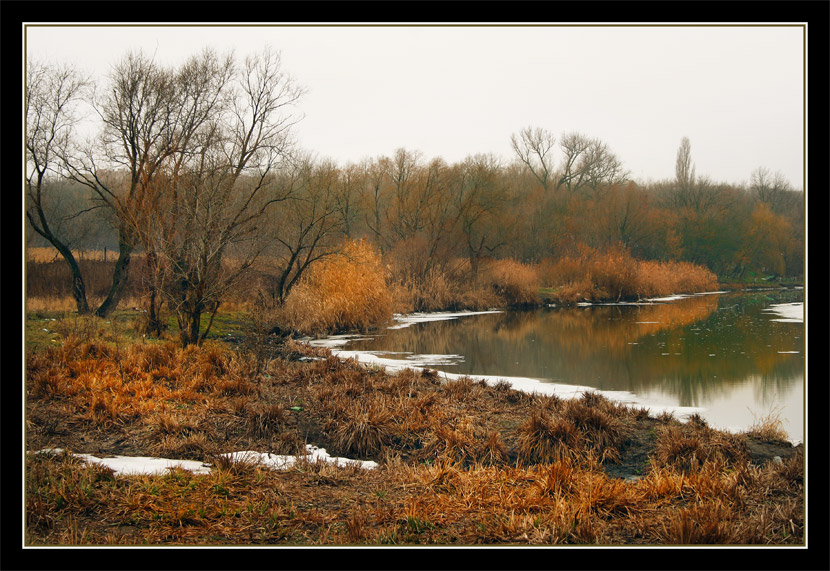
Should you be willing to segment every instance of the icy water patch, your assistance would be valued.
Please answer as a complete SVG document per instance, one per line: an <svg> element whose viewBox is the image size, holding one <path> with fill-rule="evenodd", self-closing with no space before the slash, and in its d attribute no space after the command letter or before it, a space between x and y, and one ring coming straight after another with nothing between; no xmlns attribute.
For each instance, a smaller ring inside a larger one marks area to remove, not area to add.
<svg viewBox="0 0 830 571"><path fill-rule="evenodd" d="M771 319L771 321L791 323L803 323L804 313L804 307L803 302L790 303L774 304L763 310L766 313L771 313L780 317Z"/></svg>
<svg viewBox="0 0 830 571"><path fill-rule="evenodd" d="M432 369L449 381L465 376L491 383L504 382L524 392L576 397L592 390L620 403L649 409L650 413L671 412L681 419L698 412L712 427L744 431L768 411L778 410L793 441L803 440L805 345L803 292L791 290L774 290L757 292L707 292L703 294L661 297L621 303L597 303L590 306L495 312L399 316L393 328L366 336L315 341L311 344L331 347L334 355L394 372L405 368Z"/></svg>

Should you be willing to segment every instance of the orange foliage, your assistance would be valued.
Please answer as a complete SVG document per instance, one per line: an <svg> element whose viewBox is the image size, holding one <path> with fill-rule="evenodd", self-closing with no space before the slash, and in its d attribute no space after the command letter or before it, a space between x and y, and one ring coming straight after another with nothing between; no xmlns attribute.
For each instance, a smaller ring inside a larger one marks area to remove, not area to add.
<svg viewBox="0 0 830 571"><path fill-rule="evenodd" d="M627 249L618 245L603 252L582 245L575 256L566 256L555 261L547 259L538 265L538 272L544 287L556 288L554 297L563 302L631 299L683 293L695 293L715 289L718 283L715 275L707 268L686 262L667 262L635 260Z"/></svg>
<svg viewBox="0 0 830 571"><path fill-rule="evenodd" d="M379 254L367 241L348 241L344 246L341 253L322 260L312 268L306 278L291 291L281 311L281 319L286 326L299 332L308 334L357 329L363 330L380 325L392 317L393 297L386 278L386 273Z"/></svg>
<svg viewBox="0 0 830 571"><path fill-rule="evenodd" d="M510 259L492 261L485 269L485 278L492 288L507 305L521 305L532 304L538 301L539 279L536 269L532 266Z"/></svg>

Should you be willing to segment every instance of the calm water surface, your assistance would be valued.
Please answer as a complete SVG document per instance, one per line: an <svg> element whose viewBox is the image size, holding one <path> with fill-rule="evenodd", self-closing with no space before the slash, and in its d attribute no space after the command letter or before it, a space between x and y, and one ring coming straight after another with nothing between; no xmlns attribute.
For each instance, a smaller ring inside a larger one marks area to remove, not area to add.
<svg viewBox="0 0 830 571"><path fill-rule="evenodd" d="M394 359L426 361L431 368L460 374L535 378L542 382L588 386L604 391L626 391L635 394L641 402L683 407L698 407L711 425L741 431L771 413L780 417L792 440L803 440L805 348L803 322L779 321L781 316L769 311L776 305L803 302L803 289L765 292L703 295L645 305L597 305L574 308L553 308L474 315L448 320L413 323L407 327L392 328L377 336L349 341L344 350L367 352Z"/></svg>

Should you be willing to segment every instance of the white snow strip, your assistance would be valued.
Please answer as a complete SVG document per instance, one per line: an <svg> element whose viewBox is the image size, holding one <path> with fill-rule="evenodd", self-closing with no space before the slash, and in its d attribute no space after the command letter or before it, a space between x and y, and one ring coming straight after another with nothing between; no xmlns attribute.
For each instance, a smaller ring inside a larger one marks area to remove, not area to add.
<svg viewBox="0 0 830 571"><path fill-rule="evenodd" d="M314 347L319 347L332 348L344 346L346 344L350 341L357 340L368 340L373 338L371 337L349 334L351 335L336 335L320 339L313 339L309 338L301 339L300 341Z"/></svg>
<svg viewBox="0 0 830 571"><path fill-rule="evenodd" d="M703 412L703 408L674 406L667 405L643 398L633 393L626 391L599 390L593 387L543 381L535 378L486 375L462 374L437 371L440 377L453 381L466 377L484 381L493 386L504 381L514 389L524 392L558 396L566 399L577 398L588 392L596 392L616 402L649 408L653 413L674 412L677 417L681 419L691 414ZM406 369L421 370L428 368L414 358L411 362L398 359L390 359L371 353L356 351L332 350L335 356L345 359L354 359L360 363L373 366L381 366L391 373Z"/></svg>
<svg viewBox="0 0 830 571"><path fill-rule="evenodd" d="M647 298L636 301L628 301L612 302L608 301L598 302L579 302L575 305L584 307L591 306L638 306L653 305L657 303L669 302L698 296L722 294L729 293L726 291L714 291L710 292L703 292L691 294L675 294L668 296L652 298ZM548 304L552 307L556 304Z"/></svg>
<svg viewBox="0 0 830 571"><path fill-rule="evenodd" d="M296 456L280 455L251 451L241 451L222 455L238 462L260 464L273 469L280 470L290 468L300 459ZM356 460L340 457L333 457L328 454L325 448L319 448L312 445L306 445L308 454L299 458L314 462L319 461L333 464L339 467L355 465L365 469L373 469L378 467L378 463L371 461Z"/></svg>
<svg viewBox="0 0 830 571"><path fill-rule="evenodd" d="M88 463L94 463L113 469L116 476L139 475L155 475L164 474L177 467L190 471L197 475L209 474L213 468L209 465L199 461L166 459L153 457L135 457L123 456L99 457L88 454L75 454L74 456ZM235 462L244 462L260 464L271 469L280 470L291 468L300 458L313 462L317 461L330 463L340 467L356 465L364 469L373 469L378 467L378 462L358 460L330 456L324 448L320 448L310 445L306 445L307 455L299 457L286 455L277 455L252 451L242 451L229 453L221 455L231 459ZM38 453L61 454L62 448L40 450Z"/></svg>
<svg viewBox="0 0 830 571"><path fill-rule="evenodd" d="M651 298L647 301L656 302L661 302L674 301L682 299L690 296L687 295L673 295L669 296L655 298Z"/></svg>
<svg viewBox="0 0 830 571"><path fill-rule="evenodd" d="M451 320L469 316L486 314L501 313L504 311L495 309L486 311L444 312L424 313L402 314L395 314L394 319L398 324L388 327L388 329L399 329L408 327L416 323L421 323L425 322Z"/></svg>
<svg viewBox="0 0 830 571"><path fill-rule="evenodd" d="M126 456L98 457L88 454L78 454L75 456L89 463L99 464L114 470L116 476L148 474L162 474L175 468L181 468L197 474L206 474L210 473L210 467L199 461L185 460L178 460L150 457L130 457Z"/></svg>
<svg viewBox="0 0 830 571"><path fill-rule="evenodd" d="M113 470L116 476L150 474L165 474L168 470L179 467L197 474L209 474L210 466L199 461L185 460L176 460L152 457L136 457L122 456L100 457L89 454L74 454L74 456L88 463L92 463L104 466ZM59 454L64 451L59 448L41 450L36 453L51 454Z"/></svg>
<svg viewBox="0 0 830 571"><path fill-rule="evenodd" d="M765 312L772 313L779 316L779 318L772 319L770 321L796 323L803 323L804 315L804 309L803 302L793 302L795 303L774 304L763 310Z"/></svg>

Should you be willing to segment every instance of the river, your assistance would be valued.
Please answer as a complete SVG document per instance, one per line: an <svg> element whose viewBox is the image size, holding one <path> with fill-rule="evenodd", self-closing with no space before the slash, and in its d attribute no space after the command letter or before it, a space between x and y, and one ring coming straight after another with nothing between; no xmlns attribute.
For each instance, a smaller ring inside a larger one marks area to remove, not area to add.
<svg viewBox="0 0 830 571"><path fill-rule="evenodd" d="M587 390L598 390L612 399L651 409L653 413L672 410L680 419L696 411L712 426L737 432L770 415L780 418L792 441L804 440L805 378L805 326L803 318L803 289L741 293L715 293L659 299L636 304L615 304L451 314L447 313L397 316L395 323L377 334L358 336L337 336L315 343L330 346L338 355L391 367L429 367L443 372L449 378L466 375L506 381L523 390L575 396Z"/></svg>

